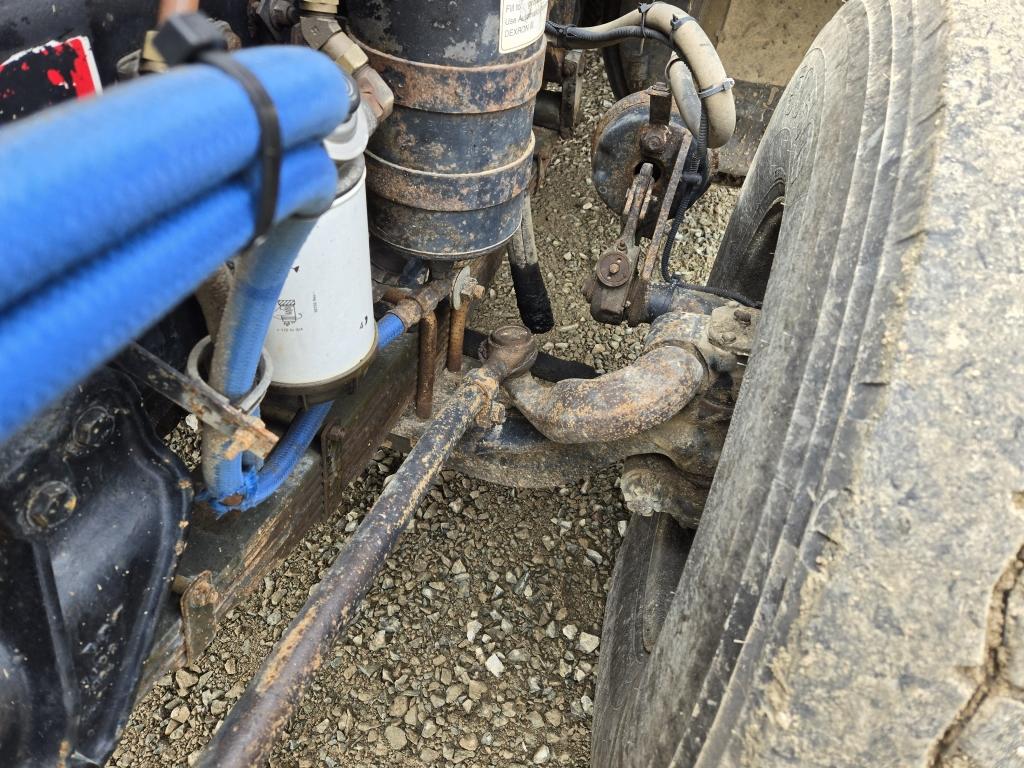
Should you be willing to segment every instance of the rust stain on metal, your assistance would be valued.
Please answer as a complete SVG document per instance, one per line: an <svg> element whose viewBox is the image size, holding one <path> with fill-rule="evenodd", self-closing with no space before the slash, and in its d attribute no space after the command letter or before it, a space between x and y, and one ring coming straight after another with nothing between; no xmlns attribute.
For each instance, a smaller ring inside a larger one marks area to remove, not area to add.
<svg viewBox="0 0 1024 768"><path fill-rule="evenodd" d="M213 583L211 571L207 570L200 573L182 588L180 606L182 621L182 627L187 664L194 665L214 638L216 629L216 618L215 607L220 600L220 596ZM174 587L176 592L181 587L176 576Z"/></svg>
<svg viewBox="0 0 1024 768"><path fill-rule="evenodd" d="M662 205L655 226L653 235L637 266L637 277L629 291L627 318L629 324L634 326L647 321L648 298L655 269L659 265L664 242L669 232L669 213L670 205ZM679 161L675 165L664 193L663 200L670 201L674 200L684 172L685 162ZM692 138L687 132L683 138L678 154L678 158L686 158Z"/></svg>
<svg viewBox="0 0 1024 768"><path fill-rule="evenodd" d="M470 173L437 173L422 171L392 163L376 155L371 151L366 151L367 173L367 189L382 198L423 210L442 211L472 211L500 204L523 192L529 184L535 141L531 133L525 149L520 155L505 165Z"/></svg>
<svg viewBox="0 0 1024 768"><path fill-rule="evenodd" d="M259 676L255 690L259 694L263 695L275 684L292 658L296 648L303 640L310 628L318 622L320 604L312 597L292 623L271 654ZM319 664L309 670L312 672L319 668ZM316 592L320 591L319 584Z"/></svg>
<svg viewBox="0 0 1024 768"><path fill-rule="evenodd" d="M446 367L449 372L458 373L462 370L465 333L469 308L469 301L464 301L459 308L451 310L449 332L449 341L447 350Z"/></svg>
<svg viewBox="0 0 1024 768"><path fill-rule="evenodd" d="M395 103L405 107L427 111L455 114L476 114L503 110L529 101L542 88L544 47L540 46L532 56L507 64L471 67L439 65L409 60L380 51L359 42L373 68L378 71L394 92Z"/></svg>
<svg viewBox="0 0 1024 768"><path fill-rule="evenodd" d="M705 387L709 380L706 364L693 345L689 316L670 314L658 320L645 340L646 351L630 365L594 379L564 379L548 387L529 375L509 378L503 386L520 412L544 435L555 442L572 444L621 440L636 436L669 420L689 404Z"/></svg>
<svg viewBox="0 0 1024 768"><path fill-rule="evenodd" d="M435 309L424 313L419 323L419 355L417 373L417 388L415 402L417 415L422 419L430 418L432 411L433 396L436 371L435 363L437 355L437 337L438 323Z"/></svg>
<svg viewBox="0 0 1024 768"><path fill-rule="evenodd" d="M556 442L575 443L621 439L634 436L667 420L680 411L698 391L704 380L704 366L694 353L677 347L665 347L644 354L630 366L594 379L566 379L548 388L530 376L510 380L504 384L515 405L540 432Z"/></svg>

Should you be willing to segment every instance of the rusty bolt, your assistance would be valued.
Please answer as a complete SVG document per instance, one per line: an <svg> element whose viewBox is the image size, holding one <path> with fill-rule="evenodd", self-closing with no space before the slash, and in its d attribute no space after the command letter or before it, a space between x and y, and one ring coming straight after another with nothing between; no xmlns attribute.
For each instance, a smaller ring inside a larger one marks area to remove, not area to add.
<svg viewBox="0 0 1024 768"><path fill-rule="evenodd" d="M105 443L114 430L114 417L102 406L96 405L88 408L78 417L73 428L73 438L78 445L88 448L97 448Z"/></svg>
<svg viewBox="0 0 1024 768"><path fill-rule="evenodd" d="M27 502L25 512L25 518L30 527L40 530L44 530L64 522L73 512L77 504L77 496L70 486L62 480L51 480L43 483L32 491Z"/></svg>
<svg viewBox="0 0 1024 768"><path fill-rule="evenodd" d="M745 325L749 325L751 323L752 317L751 313L747 310L743 309L738 309L733 313L735 319L739 322Z"/></svg>
<svg viewBox="0 0 1024 768"><path fill-rule="evenodd" d="M232 495L224 497L220 502L225 506L231 508L241 504L244 499L244 495L241 493L237 493Z"/></svg>
<svg viewBox="0 0 1024 768"><path fill-rule="evenodd" d="M661 153L665 146L665 142L663 137L658 133L651 132L644 136L642 140L642 149L646 152L653 154Z"/></svg>
<svg viewBox="0 0 1024 768"><path fill-rule="evenodd" d="M616 245L615 246L617 250L624 251L627 249L626 243L624 241L620 240L616 243Z"/></svg>
<svg viewBox="0 0 1024 768"><path fill-rule="evenodd" d="M486 290L485 286L481 285L472 277L468 277L461 287L461 298L466 301L479 300L483 298L486 294Z"/></svg>

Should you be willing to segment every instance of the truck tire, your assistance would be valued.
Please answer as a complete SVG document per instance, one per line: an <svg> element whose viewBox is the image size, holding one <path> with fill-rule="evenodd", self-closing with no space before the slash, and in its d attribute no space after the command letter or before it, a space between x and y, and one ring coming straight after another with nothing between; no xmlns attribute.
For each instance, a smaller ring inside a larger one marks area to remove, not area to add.
<svg viewBox="0 0 1024 768"><path fill-rule="evenodd" d="M654 519L632 520L616 565L603 629L593 732L593 766L1024 766L1024 257L1022 253L1024 26L1008 4L974 0L850 0L819 35L780 101L745 182L710 280L765 301L758 336L704 514L692 542L677 535L674 561Z"/></svg>

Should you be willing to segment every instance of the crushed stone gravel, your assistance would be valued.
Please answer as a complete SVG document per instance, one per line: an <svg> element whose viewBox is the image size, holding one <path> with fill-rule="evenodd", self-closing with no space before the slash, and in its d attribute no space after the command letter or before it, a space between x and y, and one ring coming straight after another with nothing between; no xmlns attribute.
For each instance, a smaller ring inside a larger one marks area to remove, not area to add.
<svg viewBox="0 0 1024 768"><path fill-rule="evenodd" d="M339 643L301 702L287 736L277 746L270 765L292 768L351 766L587 766L604 600L628 515L616 488L617 470L613 467L570 487L522 492L444 471L361 609L359 619ZM340 508L316 527L256 591L231 612L197 666L164 676L136 705L111 766L190 766L256 670L402 460L400 455L385 446L350 487ZM592 320L580 287L606 244L618 235L617 217L604 206L590 184L590 138L598 118L613 102L597 56L588 58L583 123L557 151L543 187L533 200L539 250L557 324L542 340L544 350L610 371L629 363L639 351L645 329L602 326ZM681 229L672 267L690 281L707 275L738 193L735 189L715 186L694 206ZM484 330L518 320L507 267L502 269L473 325ZM198 459L198 424L181 423L169 440L192 467Z"/></svg>

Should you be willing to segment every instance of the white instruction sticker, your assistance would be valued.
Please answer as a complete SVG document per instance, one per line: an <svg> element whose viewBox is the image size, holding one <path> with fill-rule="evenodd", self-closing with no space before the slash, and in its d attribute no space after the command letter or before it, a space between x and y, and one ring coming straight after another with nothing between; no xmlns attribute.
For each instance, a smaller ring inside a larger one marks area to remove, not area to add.
<svg viewBox="0 0 1024 768"><path fill-rule="evenodd" d="M509 53L526 47L534 42L543 34L548 4L547 0L501 0L501 19L499 41L499 53Z"/></svg>

